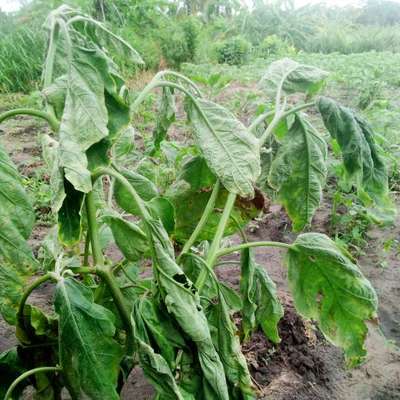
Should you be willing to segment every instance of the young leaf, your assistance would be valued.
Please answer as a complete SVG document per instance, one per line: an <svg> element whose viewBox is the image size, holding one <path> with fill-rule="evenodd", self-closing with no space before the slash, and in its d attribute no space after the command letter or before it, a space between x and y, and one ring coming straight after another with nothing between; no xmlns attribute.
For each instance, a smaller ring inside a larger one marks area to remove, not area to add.
<svg viewBox="0 0 400 400"><path fill-rule="evenodd" d="M149 201L158 196L158 192L157 188L152 181L141 175L139 173L126 170L123 170L122 173L135 189L141 198L145 201ZM117 181L115 182L114 191L115 199L118 205L123 209L133 215L139 215L139 210L137 204L133 201L132 197L122 184Z"/></svg>
<svg viewBox="0 0 400 400"><path fill-rule="evenodd" d="M63 374L67 387L73 398L80 399L88 398L95 400L113 399L118 400L119 396L116 390L119 365L122 358L122 348L113 338L115 334L114 317L110 311L103 307L94 303L92 291L81 283L71 278L61 278L56 286L55 297L55 310L59 316L60 361L63 366Z"/></svg>
<svg viewBox="0 0 400 400"><path fill-rule="evenodd" d="M160 103L158 107L159 110L155 129L153 133L154 146L154 150L159 151L161 142L166 138L168 130L171 125L175 120L175 115L176 109L174 96L173 89L167 87L163 87L162 91L162 95Z"/></svg>
<svg viewBox="0 0 400 400"><path fill-rule="evenodd" d="M197 347L199 361L205 378L213 392L217 400L228 400L229 396L223 367L220 359L213 345L207 321L200 304L199 296L193 284L183 273L181 269L176 263L174 257L174 251L171 243L168 238L167 234L159 221L152 220L147 222L152 232L155 255L154 266L157 272L160 289L166 306L169 313L173 315L175 319L181 328L190 338Z"/></svg>
<svg viewBox="0 0 400 400"><path fill-rule="evenodd" d="M254 196L254 185L260 173L260 159L257 139L249 132L246 127L227 110L221 106L207 100L201 99L196 99L196 104L191 100L187 100L186 105L186 110L190 121L194 129L194 134L197 142L209 167L218 178L228 191L236 193L245 198Z"/></svg>
<svg viewBox="0 0 400 400"><path fill-rule="evenodd" d="M297 116L289 131L285 137L271 166L269 178L269 183L274 189L278 191L278 198L281 201L293 222L293 229L296 231L303 229L305 225L309 224L321 201L322 195L322 189L325 183L327 170L326 167L327 149L324 140L317 135L307 121L298 115Z"/></svg>
<svg viewBox="0 0 400 400"><path fill-rule="evenodd" d="M299 93L305 93L308 95L312 95L316 93L321 89L328 74L327 72L312 66L301 64L288 58L284 58L270 64L266 72L261 80L261 84L270 94L274 94L281 88L286 94Z"/></svg>
<svg viewBox="0 0 400 400"><path fill-rule="evenodd" d="M139 261L143 256L143 254L147 252L149 248L148 244L148 240L144 232L134 223L126 220L113 213L108 213L101 217L103 221L111 228L115 241L115 242L127 260L132 261Z"/></svg>
<svg viewBox="0 0 400 400"><path fill-rule="evenodd" d="M368 123L363 119L355 115L352 110L342 106L333 100L322 96L317 102L317 106L322 116L325 125L332 137L336 140L340 147L348 180L357 186L360 196L366 206L370 208L370 212L381 222L387 223L393 222L396 213L396 209L389 195L388 180L386 167L374 138L374 133Z"/></svg>
<svg viewBox="0 0 400 400"><path fill-rule="evenodd" d="M292 247L288 252L287 257L289 285L294 297L296 309L306 318L310 318L317 321L322 332L332 343L343 348L349 366L358 365L364 358L366 354L364 343L367 333L366 321L377 318L377 298L375 292L369 282L346 254L330 239L326 235L315 233L307 233L298 236Z"/></svg>

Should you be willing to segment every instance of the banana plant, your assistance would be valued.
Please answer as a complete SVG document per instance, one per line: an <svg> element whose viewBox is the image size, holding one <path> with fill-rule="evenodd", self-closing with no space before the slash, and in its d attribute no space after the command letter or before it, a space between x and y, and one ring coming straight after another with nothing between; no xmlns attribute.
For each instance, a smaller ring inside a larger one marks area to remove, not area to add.
<svg viewBox="0 0 400 400"><path fill-rule="evenodd" d="M329 132L342 150L344 167L351 182L375 210L386 216L391 207L385 167L368 123L334 101L323 97L288 109L287 98L295 92L315 96L326 78L326 72L285 59L269 65L261 84L277 98L274 110L255 119L248 128L226 109L204 97L197 85L179 73L161 70L132 102L117 66L110 57L105 46L116 46L137 63L143 62L135 50L100 23L64 5L50 14L47 20L48 46L43 75L43 110L17 109L0 114L0 122L24 113L47 121L52 134L42 136L43 156L51 175L52 210L58 222L43 241L40 256L34 256L28 241L36 220L31 200L24 188L20 174L6 152L0 148L0 217L0 311L4 319L16 328L18 344L0 355L0 394L4 399L18 398L28 384L35 388L37 398L60 399L64 387L73 399L118 399L132 367L139 364L156 392L156 399L200 400L255 399L257 395L240 344L260 328L274 344L280 341L277 325L284 314L275 285L264 267L255 262L253 247L282 248L295 308L305 318L314 320L328 340L343 349L349 366L356 366L364 360L367 321L377 319L377 296L352 257L327 236L319 233L301 233L292 244L271 241L247 242L244 227L263 210L265 195L261 189L266 182L275 189L298 231L309 225L321 199L326 177L327 143L300 111L310 107L317 107ZM153 154L156 158L175 118L175 102L183 98L194 149L181 163L174 182L167 188L161 188L137 167L124 168L124 157L134 148L132 126L144 100L154 91L162 94L154 137ZM224 256L240 252L241 288L236 291L218 280L214 270ZM51 282L54 291L53 314L29 303L30 294L45 282ZM122 256L117 262L104 254L111 242L119 248ZM230 247L224 238L240 233L242 243ZM239 328L232 322L232 312L240 312L242 322ZM151 268L152 274L142 274L144 268Z"/></svg>

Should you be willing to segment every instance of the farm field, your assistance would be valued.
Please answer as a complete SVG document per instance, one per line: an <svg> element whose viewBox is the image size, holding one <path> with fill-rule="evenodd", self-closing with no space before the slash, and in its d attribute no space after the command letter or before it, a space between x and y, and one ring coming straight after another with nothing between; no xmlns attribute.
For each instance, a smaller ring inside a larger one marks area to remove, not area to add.
<svg viewBox="0 0 400 400"><path fill-rule="evenodd" d="M249 45L248 55L241 60L243 43L262 29L250 24L251 15L241 9L210 22L198 18L206 29L195 35L213 35L229 19L227 39L216 45L216 55L199 40L190 57L180 58L157 37L147 46L134 38L108 7L86 14L63 5L49 14L44 37L36 37L44 55L39 57L20 31L31 68L29 77L7 63L7 57L18 59L4 36L0 53L0 324L0 399L242 400L385 400L400 399L400 160L400 55L396 46L397 25L376 31L393 36L381 50L378 36L366 45L362 26L353 43L352 28L348 26L346 46L324 41L322 33L309 36L304 46L276 31L261 43ZM197 18L195 13L186 20L171 19L190 39ZM142 65L151 62L158 39L163 53L150 69ZM230 40L228 35L239 26L248 33ZM281 8L289 20L296 15L296 8ZM138 18L131 9L120 7L132 21ZM47 5L33 2L33 9L47 9ZM145 10L152 20L155 5Z"/></svg>

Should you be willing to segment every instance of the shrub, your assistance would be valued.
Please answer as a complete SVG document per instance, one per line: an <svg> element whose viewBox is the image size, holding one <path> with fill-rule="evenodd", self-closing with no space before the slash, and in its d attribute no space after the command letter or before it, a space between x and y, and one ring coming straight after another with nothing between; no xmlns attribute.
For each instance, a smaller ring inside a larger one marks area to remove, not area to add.
<svg viewBox="0 0 400 400"><path fill-rule="evenodd" d="M270 35L265 38L257 48L257 52L260 57L266 58L272 55L286 55L293 54L296 52L295 48L287 43L287 42L276 35Z"/></svg>
<svg viewBox="0 0 400 400"><path fill-rule="evenodd" d="M250 52L251 48L251 44L247 40L240 36L236 36L221 43L216 47L218 63L222 64L225 63L231 65L241 65L245 63L248 59Z"/></svg>

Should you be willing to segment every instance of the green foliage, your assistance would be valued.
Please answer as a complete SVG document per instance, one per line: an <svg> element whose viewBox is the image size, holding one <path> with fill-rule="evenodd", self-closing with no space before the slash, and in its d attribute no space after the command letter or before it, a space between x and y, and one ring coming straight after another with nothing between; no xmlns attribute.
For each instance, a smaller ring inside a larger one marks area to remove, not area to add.
<svg viewBox="0 0 400 400"><path fill-rule="evenodd" d="M10 366L0 390L23 371L33 374L36 392L54 400L65 387L73 399L118 399L126 377L138 361L148 379L154 385L159 399L222 400L255 399L255 392L240 344L240 337L247 339L259 327L272 342L279 342L278 324L283 314L275 285L262 266L256 264L249 247L272 246L286 249L289 279L296 307L302 315L315 320L327 338L344 349L349 365L358 365L365 357L366 320L376 318L376 294L347 253L343 253L326 235L309 233L300 235L293 244L276 242L247 242L242 228L264 208L264 194L255 186L261 175L261 154L272 143L270 180L298 230L309 224L319 203L325 179L327 143L297 111L317 105L332 136L340 144L333 149L344 158L344 167L363 179L357 181L362 199L377 201L388 192L386 170L375 141L375 134L366 121L326 98L291 108L287 106L301 97L315 95L325 82L326 73L321 69L285 58L270 65L264 75L265 92L276 100L272 113L262 114L272 104L266 100L255 121L248 128L230 110L204 97L193 81L172 71L157 74L137 96L126 95L126 84L105 47L124 52L138 65L142 58L130 45L94 19L64 5L51 13L46 25L50 39L43 75L44 109L15 110L0 114L0 121L25 113L47 120L53 133L42 137L43 153L50 176L53 213L58 223L43 241L39 258L32 252L28 241L35 215L18 172L4 151L0 151L1 197L0 214L5 232L13 238L12 244L6 237L0 240L0 312L9 323L16 325L17 339L26 356L20 361L12 350L0 357L0 367ZM143 134L131 132L131 120L139 124L141 105L151 91L163 88L155 133L142 144ZM219 281L214 271L220 257L242 250L240 293ZM47 280L55 283L54 309L58 319L27 303L33 290ZM185 112L191 136L184 145L170 141L169 128ZM350 154L341 127L350 125L362 157L352 170L354 154ZM228 248L221 239L240 232L243 243ZM110 247L116 245L122 253L118 261L107 255ZM238 313L243 317L241 336L231 314ZM107 18L111 9L105 7L102 17ZM45 275L36 276L39 267Z"/></svg>
<svg viewBox="0 0 400 400"><path fill-rule="evenodd" d="M277 36L276 34L266 36L258 46L256 50L258 56L265 58L269 58L271 56L286 56L292 54L296 51L294 47L289 45L286 41Z"/></svg>
<svg viewBox="0 0 400 400"><path fill-rule="evenodd" d="M238 66L244 64L248 59L250 54L251 48L251 44L244 38L240 36L237 36L226 40L216 45L217 61L221 64L225 64L234 65Z"/></svg>

